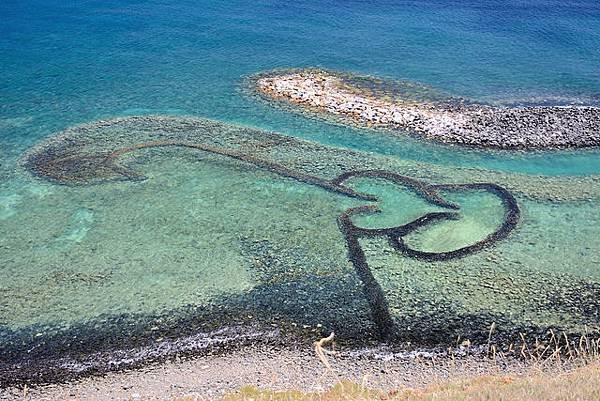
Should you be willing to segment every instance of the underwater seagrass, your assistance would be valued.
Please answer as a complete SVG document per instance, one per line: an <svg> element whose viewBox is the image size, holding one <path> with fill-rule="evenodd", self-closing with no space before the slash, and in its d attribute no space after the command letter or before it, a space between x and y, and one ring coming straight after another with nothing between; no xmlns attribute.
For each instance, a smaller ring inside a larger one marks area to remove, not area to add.
<svg viewBox="0 0 600 401"><path fill-rule="evenodd" d="M379 212L378 205L372 204L350 208L338 217L338 225L345 239L349 258L363 284L364 293L371 309L372 316L382 338L387 338L393 334L394 325L384 293L369 267L358 239L381 237L387 239L392 248L407 257L428 261L443 261L462 257L481 250L505 238L517 225L520 213L516 199L506 188L493 183L432 184L387 170L371 169L343 171L331 180L252 154L256 152L250 141L241 140L242 144L239 148L229 148L206 143L206 139L194 134L195 130L201 130L205 134L217 129L227 131L225 126L213 121L195 119L177 120L166 117L136 117L128 120L163 122L165 132L172 132L167 135L147 134L148 141L130 143L126 134L111 141L82 137L74 137L68 133L54 137L31 150L23 159L23 165L36 176L56 183L68 185L86 185L118 180L140 181L146 177L118 161L137 151L155 148L187 148L233 159L303 183L317 186L331 192L370 202L378 202L377 196L354 190L344 183L354 177L377 178L405 187L433 205L452 210L452 212L430 212L406 224L382 228L363 228L352 222L352 216ZM473 190L489 192L500 198L505 209L503 221L494 232L477 242L454 250L443 252L428 252L416 250L405 243L402 238L421 228L441 221L458 219L460 206L446 200L440 195L439 191L460 191ZM271 137L273 144L284 141L286 137ZM101 126L110 122L95 123ZM81 131L86 132L85 126Z"/></svg>

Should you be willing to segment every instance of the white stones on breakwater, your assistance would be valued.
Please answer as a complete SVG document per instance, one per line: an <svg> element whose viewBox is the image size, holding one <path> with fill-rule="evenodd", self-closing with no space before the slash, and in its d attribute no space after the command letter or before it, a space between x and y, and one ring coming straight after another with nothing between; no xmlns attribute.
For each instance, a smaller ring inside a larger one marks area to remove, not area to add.
<svg viewBox="0 0 600 401"><path fill-rule="evenodd" d="M256 88L262 94L274 99L281 100L312 110L340 116L362 125L377 126L410 132L418 136L439 142L469 146L508 149L545 149L591 147L600 146L600 108L568 106L507 108L478 104L447 101L417 102L413 100L404 100L397 97L379 96L371 91L362 91L360 87L354 87L345 79L345 75L323 70L307 69L263 74L256 79ZM370 77L360 77L364 80Z"/></svg>

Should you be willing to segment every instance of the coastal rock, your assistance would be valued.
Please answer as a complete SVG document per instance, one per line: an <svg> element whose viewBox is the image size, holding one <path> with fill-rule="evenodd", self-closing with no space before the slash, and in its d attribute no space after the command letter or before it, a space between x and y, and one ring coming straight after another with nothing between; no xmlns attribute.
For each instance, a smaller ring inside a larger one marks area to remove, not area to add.
<svg viewBox="0 0 600 401"><path fill-rule="evenodd" d="M417 102L396 97L391 99L383 94L379 96L353 86L343 79L342 74L323 70L308 69L262 74L256 81L256 89L262 94L270 98L285 101L315 111L338 115L362 125L389 128L394 131L409 132L433 141L467 146L512 149L543 149L595 147L600 145L600 108L575 106L535 107L510 108L492 106L461 101L451 102ZM376 78L360 77L363 81Z"/></svg>

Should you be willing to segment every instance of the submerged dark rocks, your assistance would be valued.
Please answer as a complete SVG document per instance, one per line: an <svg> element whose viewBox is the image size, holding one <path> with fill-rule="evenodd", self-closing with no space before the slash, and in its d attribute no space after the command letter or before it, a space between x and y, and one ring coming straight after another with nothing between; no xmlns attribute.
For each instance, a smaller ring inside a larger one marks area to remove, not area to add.
<svg viewBox="0 0 600 401"><path fill-rule="evenodd" d="M118 165L118 159L127 154L145 149L170 147L194 149L226 157L256 166L281 176L320 187L328 191L371 202L379 201L376 196L359 192L344 184L351 177L364 177L382 179L410 188L432 204L457 211L459 206L447 201L439 194L439 190L482 190L491 192L500 197L505 208L504 220L497 230L474 244L447 252L425 252L413 249L404 243L403 237L422 227L438 221L459 218L458 212L447 212L429 213L401 226L376 229L360 228L352 222L351 217L356 214L378 212L376 204L351 208L338 217L338 222L349 251L349 258L364 286L364 292L371 309L372 315L382 338L388 338L395 328L383 292L371 272L359 242L360 237L386 237L394 249L405 256L422 260L439 261L463 257L481 250L503 239L516 228L520 212L517 201L509 191L498 185L491 183L457 184L443 184L433 185L386 170L353 170L344 172L330 180L291 169L287 166L267 160L236 150L213 146L187 138L186 140L156 140L136 143L97 154L86 153L84 147L76 146L72 148L65 146L44 147L37 152L32 152L25 160L25 166L33 173L40 177L64 184L83 184L96 183L111 177L106 172L111 172L120 179L124 177L138 179L142 175Z"/></svg>
<svg viewBox="0 0 600 401"><path fill-rule="evenodd" d="M390 84L391 92L386 91L385 86L377 78L363 77L359 80L348 78L348 74L312 69L305 69L262 74L255 79L256 88L261 94L306 108L347 118L358 124L377 126L410 132L427 139L450 144L506 149L547 149L593 147L600 145L600 108L567 106L509 108L470 103L460 99L441 99L437 97L429 101L414 97L404 92L398 92L397 85ZM377 85L365 85L369 79L373 80Z"/></svg>
<svg viewBox="0 0 600 401"><path fill-rule="evenodd" d="M447 130L443 134L446 139L441 140L469 145L510 149L542 149L565 148L594 147L600 145L600 109L592 107L572 107L568 106L552 107L497 108L483 106L470 106L458 112L468 117L463 126L455 130Z"/></svg>

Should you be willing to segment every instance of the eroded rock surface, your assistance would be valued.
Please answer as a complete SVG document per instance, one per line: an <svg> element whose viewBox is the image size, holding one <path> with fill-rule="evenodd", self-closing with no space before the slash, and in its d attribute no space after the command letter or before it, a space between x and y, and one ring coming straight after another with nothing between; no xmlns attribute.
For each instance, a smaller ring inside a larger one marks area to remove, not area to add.
<svg viewBox="0 0 600 401"><path fill-rule="evenodd" d="M427 139L450 144L508 149L543 149L593 147L600 145L600 108L567 106L507 108L472 103L459 99L415 100L414 96L404 96L390 82L392 97L378 79L366 77L357 80L345 74L322 70L306 69L263 74L256 79L256 88L261 94L302 107L343 117L361 125L372 125L391 128L397 131L406 131ZM373 84L369 86L369 79L374 80Z"/></svg>

